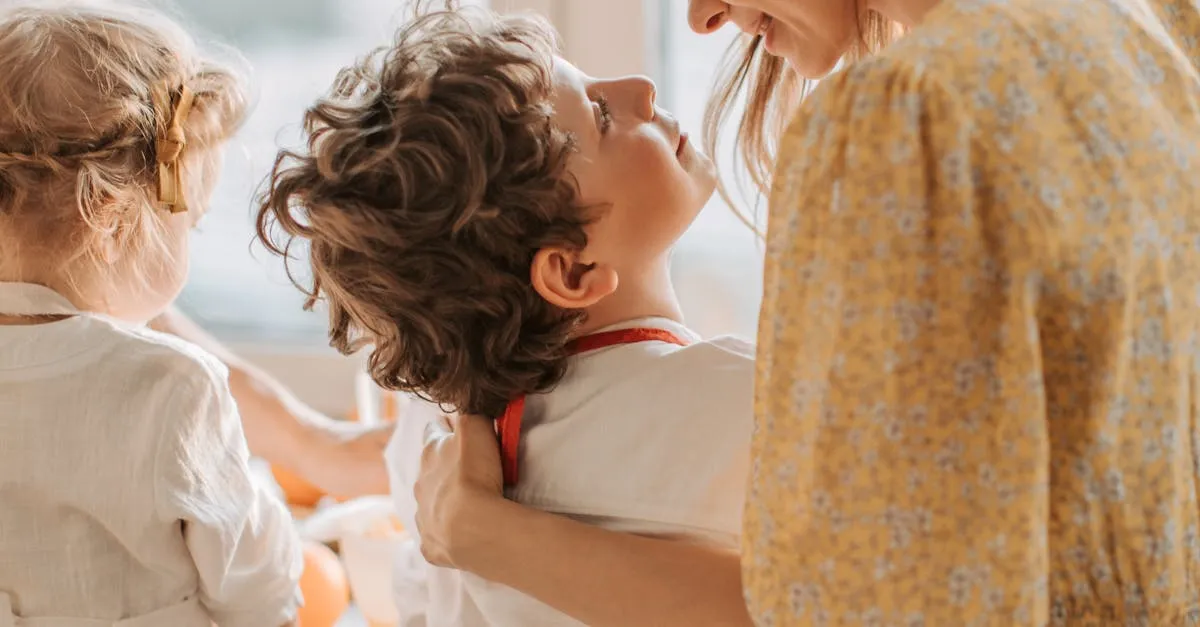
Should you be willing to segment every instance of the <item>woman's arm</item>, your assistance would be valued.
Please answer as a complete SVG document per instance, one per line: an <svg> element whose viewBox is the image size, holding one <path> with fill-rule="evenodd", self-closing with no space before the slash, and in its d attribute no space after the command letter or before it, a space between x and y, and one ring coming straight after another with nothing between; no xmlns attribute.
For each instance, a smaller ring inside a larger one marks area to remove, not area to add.
<svg viewBox="0 0 1200 627"><path fill-rule="evenodd" d="M680 625L734 627L751 624L742 596L739 555L683 541L638 536L614 532L507 501L501 495L500 465L492 421L466 416L431 425L415 493L418 504L417 520L425 556L433 564L458 568L524 592L589 625L623 627Z"/></svg>
<svg viewBox="0 0 1200 627"><path fill-rule="evenodd" d="M303 403L277 380L232 352L176 308L171 308L150 323L151 328L188 340L218 357L230 369L229 385L240 411L247 441L254 454L294 472L324 491L341 496L387 493L388 485L382 454L391 433L391 425L369 426L331 419Z"/></svg>
<svg viewBox="0 0 1200 627"><path fill-rule="evenodd" d="M476 574L520 590L591 626L658 626L671 625L732 627L751 624L742 595L739 554L735 551L710 548L682 541L645 537L614 532L497 498L481 499L476 523L487 528L481 537L490 537L466 564Z"/></svg>
<svg viewBox="0 0 1200 627"><path fill-rule="evenodd" d="M983 161L968 111L923 68L911 70L890 59L877 57L822 82L784 141L772 204L762 319L759 348L758 425L751 451L762 472L753 473L744 531L746 597L755 618L771 616L791 626L855 626L917 622L928 625L1000 624L1021 627L1049 624L1047 582L1051 544L1049 500L1050 447L1038 316L1047 311L1038 269L1049 266L1050 243L1038 229L1040 205L1020 192L1018 177L994 188L996 171L1024 177L1024 171Z"/></svg>

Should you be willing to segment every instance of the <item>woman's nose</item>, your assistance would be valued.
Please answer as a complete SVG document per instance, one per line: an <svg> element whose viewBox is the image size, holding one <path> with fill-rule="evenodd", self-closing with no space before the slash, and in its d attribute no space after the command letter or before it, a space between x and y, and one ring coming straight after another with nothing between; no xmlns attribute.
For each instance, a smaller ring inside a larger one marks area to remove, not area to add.
<svg viewBox="0 0 1200 627"><path fill-rule="evenodd" d="M728 20L728 3L716 0L689 0L688 18L691 29L698 34L705 35L719 30Z"/></svg>

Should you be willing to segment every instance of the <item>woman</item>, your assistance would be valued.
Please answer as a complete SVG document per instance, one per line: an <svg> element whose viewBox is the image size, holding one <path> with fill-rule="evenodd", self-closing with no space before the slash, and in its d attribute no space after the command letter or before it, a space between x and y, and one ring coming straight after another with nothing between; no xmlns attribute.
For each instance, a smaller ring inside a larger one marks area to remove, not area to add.
<svg viewBox="0 0 1200 627"><path fill-rule="evenodd" d="M176 309L172 309L150 323L157 330L174 334L206 349L224 362L230 371L230 388L237 401L248 443L253 453L280 467L290 470L327 493L345 496L387 493L388 485L382 455L391 434L390 425L367 426L331 419L304 404L272 377L233 353Z"/></svg>
<svg viewBox="0 0 1200 627"><path fill-rule="evenodd" d="M1179 625L1200 623L1200 439L1196 392L1200 284L1200 151L1200 8L1194 0L867 0L691 0L689 22L702 35L732 22L753 40L732 85L749 84L750 104L738 141L756 179L772 186L757 403L756 465L746 511L742 561L749 616L738 592L736 558L677 543L610 533L503 501L492 426L470 417L431 428L416 496L426 557L522 590L592 625L861 625ZM793 107L804 85L791 77L822 77L844 59L848 65Z"/></svg>

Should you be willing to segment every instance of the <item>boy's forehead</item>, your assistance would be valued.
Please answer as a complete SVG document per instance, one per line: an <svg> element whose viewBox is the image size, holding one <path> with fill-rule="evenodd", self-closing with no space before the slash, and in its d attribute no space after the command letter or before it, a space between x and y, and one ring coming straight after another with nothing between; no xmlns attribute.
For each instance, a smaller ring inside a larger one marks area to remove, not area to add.
<svg viewBox="0 0 1200 627"><path fill-rule="evenodd" d="M553 56L552 77L557 86L574 86L582 83L583 74L577 67L559 55Z"/></svg>
<svg viewBox="0 0 1200 627"><path fill-rule="evenodd" d="M559 118L571 111L578 108L588 92L585 75L571 63L556 55L553 62L552 72L553 90L552 98L555 111L555 117Z"/></svg>

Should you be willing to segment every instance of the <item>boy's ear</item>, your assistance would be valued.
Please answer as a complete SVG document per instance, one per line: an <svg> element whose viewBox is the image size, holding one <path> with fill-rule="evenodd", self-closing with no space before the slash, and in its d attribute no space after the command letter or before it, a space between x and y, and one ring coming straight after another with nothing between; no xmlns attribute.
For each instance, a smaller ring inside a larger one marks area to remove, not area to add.
<svg viewBox="0 0 1200 627"><path fill-rule="evenodd" d="M565 309L582 309L590 307L617 290L618 276L614 268L597 263L587 264L580 262L578 253L564 248L543 248L535 254L531 267L531 279L534 288L542 298L553 305Z"/></svg>

